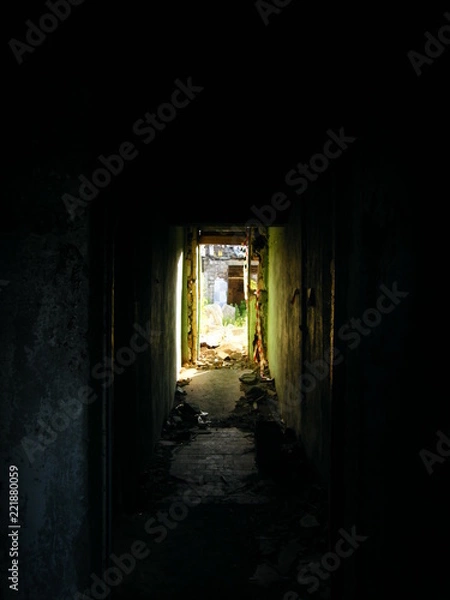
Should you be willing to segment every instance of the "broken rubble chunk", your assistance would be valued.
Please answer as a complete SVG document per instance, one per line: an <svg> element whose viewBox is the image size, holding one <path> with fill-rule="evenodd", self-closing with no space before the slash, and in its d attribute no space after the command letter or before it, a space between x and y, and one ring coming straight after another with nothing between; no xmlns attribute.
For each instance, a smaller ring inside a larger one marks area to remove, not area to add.
<svg viewBox="0 0 450 600"><path fill-rule="evenodd" d="M206 420L200 415L198 415L197 420L198 426L201 428L206 428L210 423L211 425L211 421L207 420Z"/></svg>
<svg viewBox="0 0 450 600"><path fill-rule="evenodd" d="M207 322L212 326L222 326L223 313L221 308L219 304L208 304L203 307L203 312L207 319Z"/></svg>
<svg viewBox="0 0 450 600"><path fill-rule="evenodd" d="M311 527L315 527L319 526L319 522L317 520L314 516L310 514L307 514L301 518L300 523L302 527L310 528Z"/></svg>
<svg viewBox="0 0 450 600"><path fill-rule="evenodd" d="M201 411L200 407L194 404L191 404L187 402L183 402L177 406L177 410L187 415L191 415L192 416L197 415L201 413Z"/></svg>
<svg viewBox="0 0 450 600"><path fill-rule="evenodd" d="M236 311L235 307L227 304L222 305L222 311L223 319L230 319L234 320L236 316Z"/></svg>
<svg viewBox="0 0 450 600"><path fill-rule="evenodd" d="M239 379L242 383L251 385L257 382L257 376L253 373L245 373L239 377Z"/></svg>
<svg viewBox="0 0 450 600"><path fill-rule="evenodd" d="M258 397L266 394L266 390L256 385L251 387L245 392L247 397Z"/></svg>
<svg viewBox="0 0 450 600"><path fill-rule="evenodd" d="M280 580L280 576L274 567L266 563L264 563L257 566L253 576L249 578L250 582L261 586L266 587L272 583Z"/></svg>
<svg viewBox="0 0 450 600"><path fill-rule="evenodd" d="M274 379L268 376L264 375L260 375L259 379L260 383L273 383L274 381Z"/></svg>

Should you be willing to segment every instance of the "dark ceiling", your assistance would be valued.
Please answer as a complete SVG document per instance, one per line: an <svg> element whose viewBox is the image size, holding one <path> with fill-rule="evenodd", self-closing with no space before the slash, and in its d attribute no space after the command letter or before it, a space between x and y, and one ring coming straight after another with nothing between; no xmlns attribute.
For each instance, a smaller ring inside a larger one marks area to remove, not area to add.
<svg viewBox="0 0 450 600"><path fill-rule="evenodd" d="M139 145L140 156L127 166L114 191L126 197L126 206L149 203L159 209L154 214L178 221L246 222L252 216L251 207L269 203L271 196L282 188L287 171L321 150L328 129L342 127L362 140L399 130L411 135L419 117L433 118L433 106L447 100L442 95L447 79L440 76L449 70L449 56L442 56L431 72L417 78L407 57L408 50L423 48L424 32L441 26L444 12L433 7L394 8L309 4L294 0L264 23L254 1L235 4L199 3L112 3L88 0L72 9L72 13L19 67L7 43L13 37L24 39L26 19L38 20L45 8L44 3L20 3L11 8L4 24L3 47L5 62L5 142L10 150L4 164L5 172L54 161L56 169L70 164L74 155L82 155L88 173L96 168L97 155L114 153L122 142L132 139ZM204 90L147 146L133 136L133 123L169 100L177 78L185 82L189 78Z"/></svg>

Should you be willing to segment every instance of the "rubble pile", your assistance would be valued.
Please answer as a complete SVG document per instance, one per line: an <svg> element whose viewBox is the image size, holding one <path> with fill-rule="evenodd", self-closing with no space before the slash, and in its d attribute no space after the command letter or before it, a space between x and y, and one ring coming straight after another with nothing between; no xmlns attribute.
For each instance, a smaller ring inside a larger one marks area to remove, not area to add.
<svg viewBox="0 0 450 600"><path fill-rule="evenodd" d="M252 371L244 374L239 377L243 394L236 402L234 410L226 418L212 419L212 425L218 427L237 427L247 429L254 431L257 423L269 421L277 423L282 430L284 425L280 414L274 380L269 377L262 378L259 373L259 367Z"/></svg>
<svg viewBox="0 0 450 600"><path fill-rule="evenodd" d="M200 348L200 356L196 363L197 368L200 370L216 369L220 368L241 369L247 368L248 364L248 356L246 351L233 344L225 344L214 346L209 346L205 343L203 343Z"/></svg>
<svg viewBox="0 0 450 600"><path fill-rule="evenodd" d="M190 379L178 381L175 393L174 404L164 425L161 436L162 440L178 442L187 441L191 439L193 433L201 429L205 429L212 423L208 418L208 413L201 410L201 408L195 404L187 402L185 398L186 393L181 387L189 384Z"/></svg>
<svg viewBox="0 0 450 600"><path fill-rule="evenodd" d="M206 412L202 411L197 405L186 402L186 393L182 388L190 383L191 379L187 378L178 381L174 397L173 407L163 426L160 438L155 447L155 451L150 464L139 476L138 488L139 504L143 506L147 506L160 500L170 494L177 483L176 478L169 476L170 464L173 457L173 453L176 449L193 440L200 431L208 428L211 423Z"/></svg>
<svg viewBox="0 0 450 600"><path fill-rule="evenodd" d="M213 419L200 406L187 401L184 387L190 383L190 378L177 381L173 407L166 421L150 467L142 474L140 484L140 504L147 507L175 493L179 481L169 473L173 454L200 435L211 433L210 428L235 427L249 430L255 441L255 460L259 471L250 475L236 493L251 493L268 501L255 504L253 512L249 517L247 537L251 531L252 539L252 569L248 573L248 582L252 590L247 597L254 599L309 597L310 576L309 565L320 562L328 549L328 493L318 482L319 478L308 460L300 439L293 431L285 426L279 414L275 383L266 371L262 378L258 369L243 373L240 377L242 395L236 402L233 412L226 419ZM328 600L330 592L329 579L319 579L314 595L317 600Z"/></svg>
<svg viewBox="0 0 450 600"><path fill-rule="evenodd" d="M247 346L248 342L248 334L246 324L236 324L235 320L236 308L228 305L221 306L214 304L204 307L205 314L203 321L204 325L200 337L200 344L199 355L196 365L199 370L224 368L239 369L247 368L248 358Z"/></svg>

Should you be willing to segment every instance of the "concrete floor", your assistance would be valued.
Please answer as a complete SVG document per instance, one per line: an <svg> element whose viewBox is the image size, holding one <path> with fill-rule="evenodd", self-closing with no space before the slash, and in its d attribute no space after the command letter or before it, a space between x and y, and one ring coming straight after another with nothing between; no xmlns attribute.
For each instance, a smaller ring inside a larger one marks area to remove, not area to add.
<svg viewBox="0 0 450 600"><path fill-rule="evenodd" d="M296 577L299 551L309 556L317 556L324 543L326 523L322 522L319 528L299 528L299 519L319 504L316 487L308 485L281 486L265 474L260 473L255 463L255 436L247 427L211 427L199 429L185 442L162 440L157 444L154 462L148 475L147 492L138 513L121 517L115 527L114 548L116 557L128 552L138 539L146 548L149 555L140 560L120 584L111 587L111 597L120 600L179 600L191 597L205 600L213 597L218 599L281 600L288 591L301 592ZM239 377L244 371L224 368L205 371L184 371L182 377L192 379L184 388L187 401L198 405L214 419L229 416L242 393ZM318 600L327 597L328 589L324 586L313 596Z"/></svg>
<svg viewBox="0 0 450 600"><path fill-rule="evenodd" d="M255 464L255 453L254 436L236 428L214 429L210 431L200 433L193 442L184 446L174 456L170 471L170 475L180 480L180 484L175 491L175 495L182 496L187 489L192 490L194 495L203 503L225 503L252 504L270 501L266 497L262 496L252 489L255 477L259 474Z"/></svg>
<svg viewBox="0 0 450 600"><path fill-rule="evenodd" d="M248 370L222 368L207 370L183 369L181 373L181 377L191 379L191 382L182 388L186 393L186 401L191 402L198 405L202 411L208 412L210 417L214 419L219 419L228 416L234 408L236 402L243 393L241 389L241 384L238 378L244 373L249 373L252 371Z"/></svg>

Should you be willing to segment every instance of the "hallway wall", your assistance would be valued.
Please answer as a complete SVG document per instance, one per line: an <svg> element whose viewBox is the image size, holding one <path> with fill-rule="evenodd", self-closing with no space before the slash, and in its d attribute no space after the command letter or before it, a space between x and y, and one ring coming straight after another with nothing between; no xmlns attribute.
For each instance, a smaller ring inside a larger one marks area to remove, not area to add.
<svg viewBox="0 0 450 600"><path fill-rule="evenodd" d="M238 12L215 5L183 5L184 14L174 20L172 5L152 5L152 22L133 5L72 2L72 16L17 62L6 40L28 38L26 21L39 22L46 4L19 2L7 8L16 15L5 20L5 78L0 245L1 414L0 423L2 528L6 539L8 466L18 465L20 485L20 599L67 599L90 583L91 572L101 575L108 552L110 507L106 505L107 469L111 468L115 508L131 508L136 502L134 481L151 450L173 396L176 360L175 315L176 263L183 244L181 229L171 229L166 222L246 223L282 184L288 170L322 149L326 130L342 126L359 140L299 197L291 187L292 210L279 212L270 230L268 356L287 424L299 432L319 471L330 478L332 544L343 526L369 538L334 574L336 600L373 600L388 597L448 598L448 485L450 465L448 445L429 474L419 453L436 451L438 429L450 435L445 327L448 313L446 279L449 119L448 73L450 49L435 47L430 39L448 19L434 6L374 7L368 20L365 7L324 7L297 2L274 11L266 28L253 2ZM115 155L127 140L139 151L72 223L69 219L61 195L80 196L80 174L90 178L100 166L99 157ZM334 370L330 430L328 379L321 380L301 404L301 379L306 361L322 357L332 331L344 359ZM377 306L381 285L394 285L410 293L366 335L347 331L339 338L340 327ZM136 323L149 332L148 346L105 389L92 370L130 346ZM167 111L177 80L203 89L172 120ZM330 325L328 263L331 256L330 220L335 223L336 308L334 330ZM153 141L134 131L148 114L164 114L167 121L147 130ZM422 64L420 77L407 56L412 50L436 55ZM307 288L316 289L316 306L307 306ZM5 551L0 557L2 575L11 564ZM231 40L242 52L223 52ZM27 455L20 441L30 438Z"/></svg>
<svg viewBox="0 0 450 600"><path fill-rule="evenodd" d="M330 455L330 399L332 347L331 330L331 297L333 248L333 218L332 197L329 187L332 178L324 177L314 187L306 199L291 194L290 220L283 227L269 227L269 316L268 353L271 374L275 379L282 414L287 426L294 429L301 439L307 453L313 462L321 479L329 483Z"/></svg>
<svg viewBox="0 0 450 600"><path fill-rule="evenodd" d="M162 220L148 222L128 207L126 212L118 218L115 237L116 250L115 273L114 342L116 354L121 347L128 347L135 332L144 332L137 344L142 344L145 336L148 347L136 354L135 360L115 377L114 396L114 442L115 454L113 458L115 487L114 496L118 505L127 510L135 509L137 478L147 464L173 402L178 372L177 358L182 341L176 338L176 326L177 310L181 309L181 302L177 304L177 269L180 256L184 249L184 228L169 226Z"/></svg>
<svg viewBox="0 0 450 600"><path fill-rule="evenodd" d="M419 155L417 144L409 132L399 130L391 136L387 147L381 126L378 133L373 132L369 145L362 139L350 165L339 171L337 180L336 241L336 343L344 359L334 372L332 460L335 468L332 490L335 536L339 527L353 527L368 538L356 561L347 562L339 575L344 597L355 595L371 599L386 595L386 580L390 581L388 590L401 592L405 578L414 579L419 573L412 574L410 564L414 535L404 507L414 498L419 499L420 473L416 465L417 454L414 445L420 419L408 401L414 393L411 372L416 362L413 324L417 319L417 221L416 204L420 180L410 178ZM372 567L383 557L384 577ZM419 524L416 530L417 539L421 536Z"/></svg>
<svg viewBox="0 0 450 600"><path fill-rule="evenodd" d="M4 565L6 557L7 482L9 465L17 465L19 484L19 597L24 598L67 598L100 562L102 551L100 436L91 436L100 415L101 392L91 377L91 368L102 356L92 353L99 323L93 323L91 287L93 267L88 235L91 218L89 211L72 223L61 200L62 192L77 185L59 155L44 159L39 144L22 151L21 168L11 167L3 191L9 201L4 206L0 229L0 279L7 283L2 287L0 304L1 356L2 369L0 430L1 450L1 503L5 536L1 558L4 585L11 559ZM70 163L73 170L82 167L74 151ZM96 231L101 244L102 229Z"/></svg>
<svg viewBox="0 0 450 600"><path fill-rule="evenodd" d="M407 578L423 586L426 578L421 570L411 572L412 560L428 561L413 539L428 539L431 535L425 521L412 526L406 508L412 500L422 498L425 506L430 506L430 492L422 475L419 454L423 437L433 430L425 410L417 409L414 399L419 381L412 376L418 363L417 338L412 324L421 321L417 295L419 256L417 203L428 194L423 148L427 148L425 132L398 129L389 136L389 146L384 145L388 135L382 125L375 124L372 132L358 140L358 148L303 195L300 203L293 203L286 226L269 228L269 322L268 355L286 425L295 429L319 472L329 484L331 503L330 543L335 544L342 527L355 530L371 539L354 560L346 561L335 575L335 597L376 598L386 594L388 575L392 578L391 589L401 590ZM327 359L327 351L332 345L337 349L334 368L322 379L321 370L316 370L315 388L305 394L306 375L313 372L307 363ZM335 267L335 310L333 306L333 258ZM383 576L373 567L382 561L385 566ZM301 291L291 304L296 287ZM443 558L433 553L434 559L438 563ZM316 291L311 303L310 290Z"/></svg>
<svg viewBox="0 0 450 600"><path fill-rule="evenodd" d="M293 211L291 225L284 227L270 227L269 232L269 305L267 351L271 376L275 378L275 382L282 415L287 425L293 428L299 435L301 427L301 409L299 401L299 381L302 356L300 328L302 324L301 296L294 296L295 290L300 290L302 286L302 261L299 211Z"/></svg>

